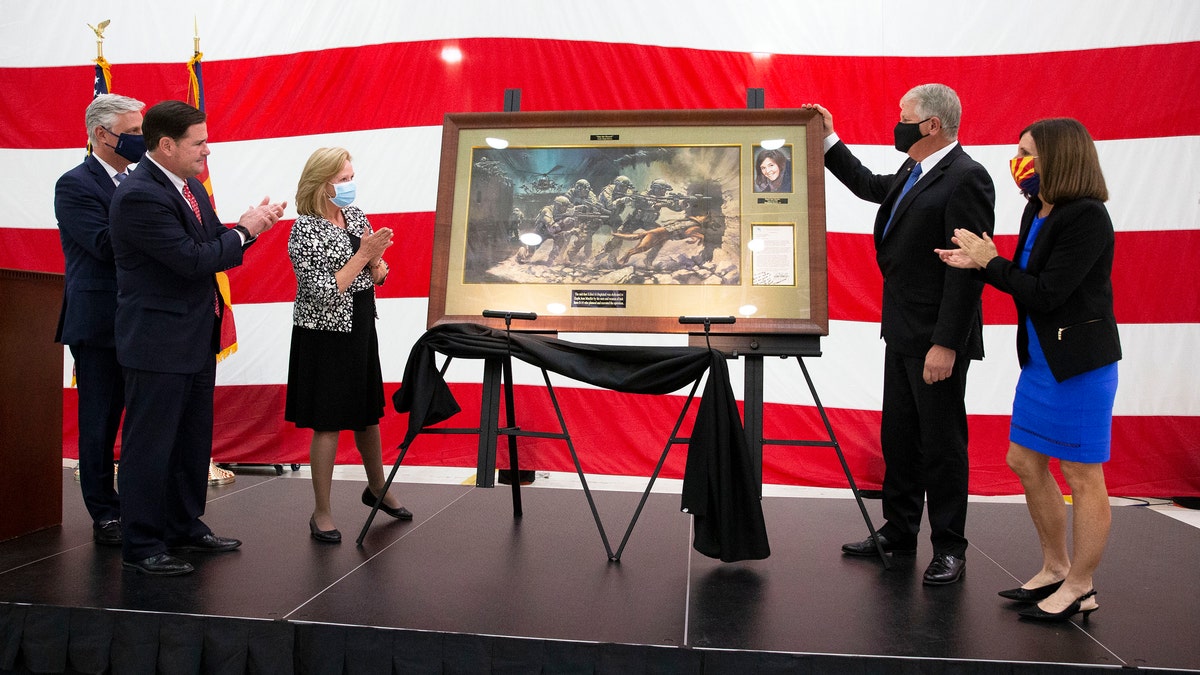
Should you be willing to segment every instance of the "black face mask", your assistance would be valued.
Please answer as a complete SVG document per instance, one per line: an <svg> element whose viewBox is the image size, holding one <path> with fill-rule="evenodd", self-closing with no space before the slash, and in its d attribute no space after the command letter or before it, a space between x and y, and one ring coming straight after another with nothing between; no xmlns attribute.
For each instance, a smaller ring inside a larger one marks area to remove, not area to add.
<svg viewBox="0 0 1200 675"><path fill-rule="evenodd" d="M908 152L909 149L928 134L922 134L919 127L923 123L933 118L931 117L919 122L913 123L898 122L894 129L894 147L901 152Z"/></svg>
<svg viewBox="0 0 1200 675"><path fill-rule="evenodd" d="M115 146L110 145L116 154L133 163L139 163L146 151L143 134L136 134L124 133L117 135L105 128L107 132L119 138Z"/></svg>

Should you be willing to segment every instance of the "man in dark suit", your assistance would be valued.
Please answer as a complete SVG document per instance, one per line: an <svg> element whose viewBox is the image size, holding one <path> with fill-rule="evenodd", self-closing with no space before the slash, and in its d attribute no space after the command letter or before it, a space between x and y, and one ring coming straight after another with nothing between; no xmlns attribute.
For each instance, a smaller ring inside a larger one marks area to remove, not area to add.
<svg viewBox="0 0 1200 675"><path fill-rule="evenodd" d="M115 321L116 351L125 376L126 411L118 485L122 504L123 566L143 573L159 575L187 574L194 568L173 554L225 552L241 546L239 540L216 536L200 519L204 511L212 442L215 371L222 308L214 275L243 263L243 250L281 218L285 204L262 203L243 214L234 229L223 226L195 176L203 170L208 155L206 114L180 101L166 101L149 108L143 121L146 157L112 197L110 222L117 274L118 300Z"/></svg>
<svg viewBox="0 0 1200 675"><path fill-rule="evenodd" d="M92 151L83 162L60 177L55 186L54 206L65 262L64 296L55 340L69 346L74 362L78 399L78 433L79 477L82 496L93 523L93 538L97 544L117 546L121 543L119 498L114 485L114 446L124 407L123 379L114 344L114 319L117 303L116 273L109 229L108 211L114 190L144 153L141 134L143 102L110 93L96 97L85 111L85 123Z"/></svg>
<svg viewBox="0 0 1200 675"><path fill-rule="evenodd" d="M884 278L881 326L885 347L881 445L886 466L882 494L885 523L877 533L882 550L897 555L914 555L924 505L927 500L934 557L922 577L926 585L957 583L965 570L965 528L969 477L967 419L964 400L968 362L983 357L981 296L982 284L967 271L942 266L933 249L950 248L954 228L992 233L994 225L994 188L988 172L965 153L956 140L962 108L955 91L939 83L914 87L900 100L900 120L895 129L895 147L909 156L895 175L877 175L868 170L834 134L832 115L820 105L807 105L822 114L826 128L826 168L859 198L881 204L874 225L875 257ZM846 555L877 556L875 538L843 545Z"/></svg>

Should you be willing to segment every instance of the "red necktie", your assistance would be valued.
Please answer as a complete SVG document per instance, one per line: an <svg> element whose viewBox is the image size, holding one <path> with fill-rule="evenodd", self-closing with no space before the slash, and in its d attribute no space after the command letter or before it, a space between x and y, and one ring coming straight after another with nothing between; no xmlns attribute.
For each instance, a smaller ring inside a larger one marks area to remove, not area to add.
<svg viewBox="0 0 1200 675"><path fill-rule="evenodd" d="M196 217L198 221L202 223L200 210L196 199L185 182L182 193ZM214 312L219 318L221 314L221 305L219 291L214 287Z"/></svg>
<svg viewBox="0 0 1200 675"><path fill-rule="evenodd" d="M185 182L182 193L185 199L188 203L196 217L198 221L202 223L202 219L198 203L195 197Z"/></svg>

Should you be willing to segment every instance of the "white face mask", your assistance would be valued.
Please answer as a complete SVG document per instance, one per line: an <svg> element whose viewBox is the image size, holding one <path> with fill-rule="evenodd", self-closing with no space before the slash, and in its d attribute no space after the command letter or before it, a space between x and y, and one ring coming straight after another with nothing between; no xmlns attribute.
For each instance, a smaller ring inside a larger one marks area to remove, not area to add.
<svg viewBox="0 0 1200 675"><path fill-rule="evenodd" d="M329 198L332 203L339 208L343 208L352 204L356 196L356 184L352 181L347 182L332 184L335 190L335 195Z"/></svg>

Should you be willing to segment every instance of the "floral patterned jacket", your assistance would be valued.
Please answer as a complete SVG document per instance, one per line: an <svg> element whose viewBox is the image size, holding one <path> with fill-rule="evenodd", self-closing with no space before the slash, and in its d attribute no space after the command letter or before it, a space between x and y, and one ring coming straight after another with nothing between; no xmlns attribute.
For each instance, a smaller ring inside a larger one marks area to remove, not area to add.
<svg viewBox="0 0 1200 675"><path fill-rule="evenodd" d="M288 239L288 251L297 281L297 293L293 313L294 325L312 329L345 332L352 331L353 293L374 287L369 268L365 268L352 282L345 292L338 291L334 274L349 261L354 251L349 234L361 238L373 231L365 215L358 207L348 206L342 210L347 229L341 229L325 218L302 214L296 219Z"/></svg>

